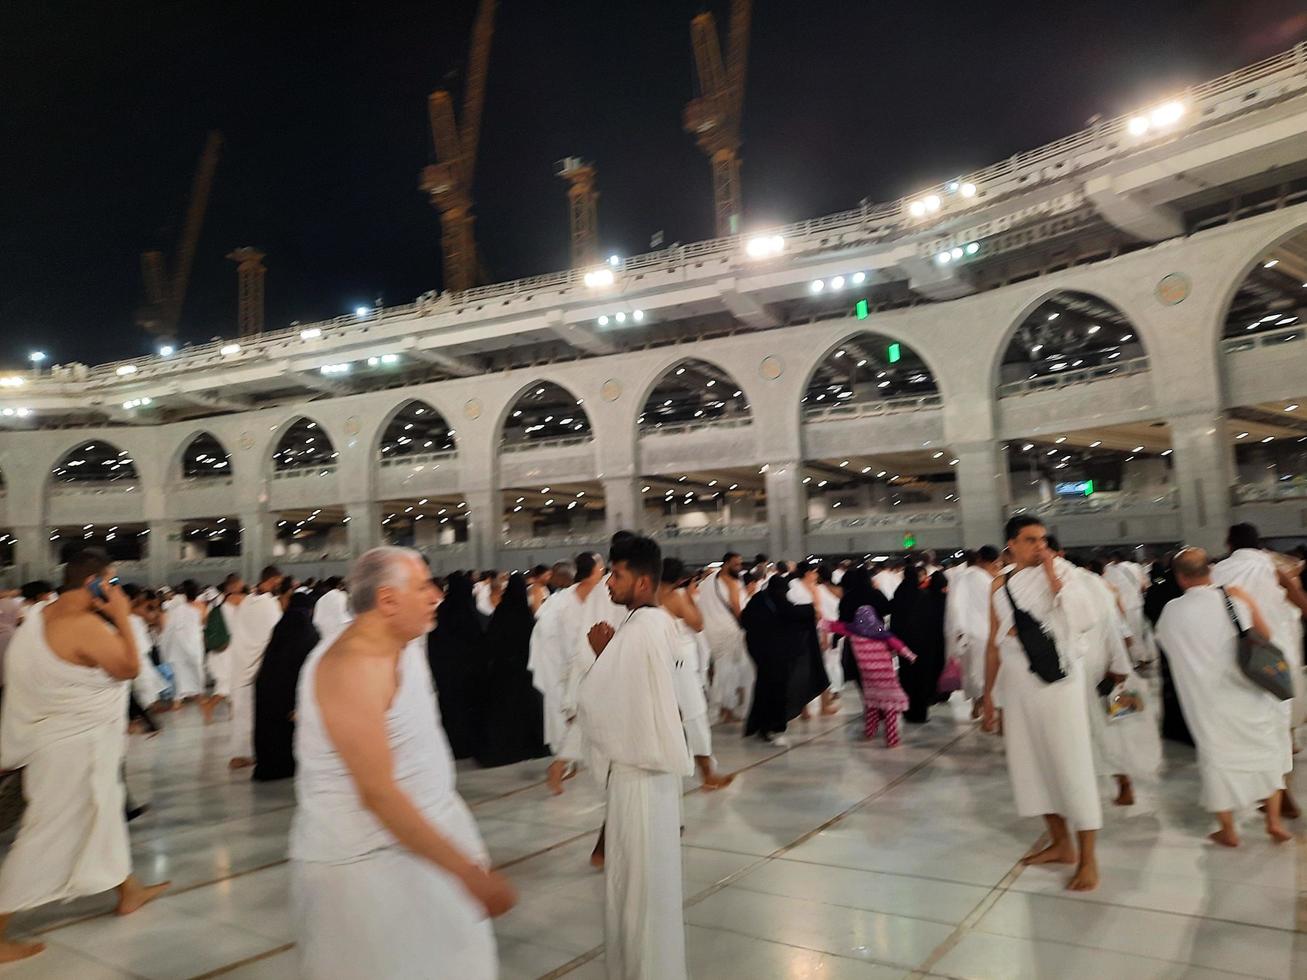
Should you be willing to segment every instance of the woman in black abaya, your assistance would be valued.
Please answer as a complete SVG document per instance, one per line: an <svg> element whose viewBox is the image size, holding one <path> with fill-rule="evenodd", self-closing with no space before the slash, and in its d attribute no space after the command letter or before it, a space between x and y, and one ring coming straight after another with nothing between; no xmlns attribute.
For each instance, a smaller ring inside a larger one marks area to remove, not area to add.
<svg viewBox="0 0 1307 980"><path fill-rule="evenodd" d="M320 641L312 622L313 600L309 593L291 593L284 614L273 629L255 680L254 731L253 735L256 763L251 777L257 782L290 778L295 775L295 761L293 753L294 725L293 715L296 701L296 690L301 669L308 655Z"/></svg>
<svg viewBox="0 0 1307 980"><path fill-rule="evenodd" d="M482 700L486 674L485 639L473 597L471 579L465 572L454 572L448 578L445 597L438 608L436 628L428 635L428 657L442 721L452 753L457 760L474 755L480 725Z"/></svg>
<svg viewBox="0 0 1307 980"><path fill-rule="evenodd" d="M891 627L895 635L918 656L915 662L900 661L899 670L900 683L911 703L903 717L906 722L921 723L927 722L929 706L936 703L938 681L945 664L944 611L947 580L941 571L928 578L922 565L910 561L906 568L903 581L896 591L891 607Z"/></svg>
<svg viewBox="0 0 1307 980"><path fill-rule="evenodd" d="M500 766L549 755L543 736L543 706L541 693L534 687L528 666L530 638L535 622L529 601L525 578L519 573L513 573L491 618L486 637L486 645L489 655L489 674L485 688L486 708L480 741L475 753L478 763L484 767Z"/></svg>

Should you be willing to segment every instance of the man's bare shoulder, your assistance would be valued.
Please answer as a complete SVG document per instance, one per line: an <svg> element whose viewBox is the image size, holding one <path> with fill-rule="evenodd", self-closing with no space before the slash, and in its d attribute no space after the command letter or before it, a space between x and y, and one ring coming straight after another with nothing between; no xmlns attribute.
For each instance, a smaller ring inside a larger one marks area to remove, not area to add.
<svg viewBox="0 0 1307 980"><path fill-rule="evenodd" d="M332 699L369 700L381 696L388 702L397 685L394 658L346 632L323 653L317 668L316 678L318 694Z"/></svg>

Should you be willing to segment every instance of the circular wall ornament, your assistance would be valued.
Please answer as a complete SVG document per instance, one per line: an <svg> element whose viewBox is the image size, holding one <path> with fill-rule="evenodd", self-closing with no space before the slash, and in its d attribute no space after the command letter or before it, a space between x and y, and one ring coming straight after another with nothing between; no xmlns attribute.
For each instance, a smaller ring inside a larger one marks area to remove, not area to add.
<svg viewBox="0 0 1307 980"><path fill-rule="evenodd" d="M350 415L345 422L345 430L348 435L355 436L359 434L361 427L360 419L354 415Z"/></svg>
<svg viewBox="0 0 1307 980"><path fill-rule="evenodd" d="M783 373L783 367L781 361L776 356L770 355L763 359L760 365L759 372L762 377L769 380L777 380Z"/></svg>
<svg viewBox="0 0 1307 980"><path fill-rule="evenodd" d="M1166 275L1158 283L1155 289L1155 294L1158 301L1164 305L1176 305L1184 301L1190 293L1192 284L1188 276L1183 273L1174 272Z"/></svg>
<svg viewBox="0 0 1307 980"><path fill-rule="evenodd" d="M610 402L616 401L621 395L623 390L621 384L617 381L613 379L606 380L601 389L601 396L606 400Z"/></svg>
<svg viewBox="0 0 1307 980"><path fill-rule="evenodd" d="M483 409L481 402L475 398L471 398L465 404L464 409L464 413L467 418L471 420L476 420L481 416Z"/></svg>
<svg viewBox="0 0 1307 980"><path fill-rule="evenodd" d="M253 448L255 444L255 440L252 434L247 431L243 431L239 437L239 445L241 449L247 451Z"/></svg>

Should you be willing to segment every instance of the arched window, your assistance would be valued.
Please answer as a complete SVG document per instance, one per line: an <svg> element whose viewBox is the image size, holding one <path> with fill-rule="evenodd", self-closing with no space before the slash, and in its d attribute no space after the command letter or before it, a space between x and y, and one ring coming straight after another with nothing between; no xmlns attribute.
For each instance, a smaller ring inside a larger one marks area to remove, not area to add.
<svg viewBox="0 0 1307 980"><path fill-rule="evenodd" d="M1000 368L1000 395L1013 393L1024 384L1057 383L1057 377L1080 372L1088 377L1109 376L1120 373L1133 373L1147 368L1147 355L1137 332L1126 316L1108 302L1090 294L1061 290L1048 297L1028 314L1016 327L1004 353Z"/></svg>
<svg viewBox="0 0 1307 980"><path fill-rule="evenodd" d="M122 450L106 441L93 439L83 443L66 453L52 469L51 478L57 483L91 485L113 483L133 483L139 478L133 460L128 450Z"/></svg>
<svg viewBox="0 0 1307 980"><path fill-rule="evenodd" d="M559 441L585 441L593 437L589 418L584 409L582 400L560 386L551 382L540 382L532 385L519 397L504 420L501 441L504 447L524 446Z"/></svg>
<svg viewBox="0 0 1307 980"><path fill-rule="evenodd" d="M750 421L751 409L742 389L729 374L712 364L696 359L689 359L671 367L661 376L649 394L638 420L640 434L651 434L668 427L691 426L737 421L743 423Z"/></svg>
<svg viewBox="0 0 1307 980"><path fill-rule="evenodd" d="M221 443L211 433L203 432L196 435L188 444L183 452L182 461L182 476L188 480L195 480L230 476L231 472L229 455Z"/></svg>
<svg viewBox="0 0 1307 980"><path fill-rule="evenodd" d="M306 417L299 417L284 432L273 454L274 469L280 471L334 465L338 455L325 431L314 421Z"/></svg>
<svg viewBox="0 0 1307 980"><path fill-rule="evenodd" d="M413 455L444 454L456 452L455 432L449 425L441 413L428 404L419 400L413 400L400 407L382 433L378 451L378 459L390 459Z"/></svg>
<svg viewBox="0 0 1307 980"><path fill-rule="evenodd" d="M888 401L922 399L939 395L934 376L916 352L906 344L878 334L864 332L844 340L827 354L814 370L802 399L804 418L820 417L834 412L853 411L858 407Z"/></svg>

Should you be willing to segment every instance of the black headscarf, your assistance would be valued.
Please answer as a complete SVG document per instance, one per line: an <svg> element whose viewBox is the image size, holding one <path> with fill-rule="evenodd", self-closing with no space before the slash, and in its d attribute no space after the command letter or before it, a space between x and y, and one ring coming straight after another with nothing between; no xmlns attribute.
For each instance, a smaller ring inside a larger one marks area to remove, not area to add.
<svg viewBox="0 0 1307 980"><path fill-rule="evenodd" d="M436 628L428 635L428 657L443 723L454 758L469 758L475 750L481 715L479 699L487 674L483 634L473 598L471 580L465 573L456 572L449 575L445 597L438 608Z"/></svg>
<svg viewBox="0 0 1307 980"><path fill-rule="evenodd" d="M548 751L543 739L543 706L541 694L534 686L528 666L530 641L535 621L530 607L525 577L515 572L511 577L491 618L486 640L489 657L489 675L484 690L486 704L480 744L475 753L478 762L485 767L505 765L546 755Z"/></svg>
<svg viewBox="0 0 1307 980"><path fill-rule="evenodd" d="M312 621L313 597L303 593L293 593L285 611L270 635L255 681L254 744L257 763L252 774L254 781L265 781L292 777L295 773L293 750L294 722L290 719L294 709L299 676L305 660L320 640Z"/></svg>

